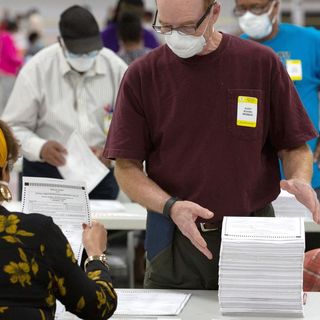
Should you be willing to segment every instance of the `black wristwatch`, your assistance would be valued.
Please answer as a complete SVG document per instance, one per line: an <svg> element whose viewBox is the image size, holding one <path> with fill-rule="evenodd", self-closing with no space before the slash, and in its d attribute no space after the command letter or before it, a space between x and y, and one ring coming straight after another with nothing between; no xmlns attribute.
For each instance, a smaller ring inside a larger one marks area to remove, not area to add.
<svg viewBox="0 0 320 320"><path fill-rule="evenodd" d="M171 209L175 202L180 201L181 199L177 197L172 197L170 198L166 201L166 202L164 206L163 213L163 215L169 219L171 219Z"/></svg>

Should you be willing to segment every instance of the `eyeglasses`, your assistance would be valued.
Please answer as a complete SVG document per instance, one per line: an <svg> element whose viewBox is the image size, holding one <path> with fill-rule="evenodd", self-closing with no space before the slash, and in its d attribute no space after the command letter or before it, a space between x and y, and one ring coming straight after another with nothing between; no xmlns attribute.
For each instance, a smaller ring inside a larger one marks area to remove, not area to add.
<svg viewBox="0 0 320 320"><path fill-rule="evenodd" d="M155 18L152 26L155 31L163 35L171 35L173 30L176 30L179 34L184 35L191 35L195 34L197 30L206 18L210 12L212 7L217 4L217 0L214 0L208 7L205 12L204 14L195 25L187 25L176 27L175 27L168 25L156 25L158 14L158 9L156 12Z"/></svg>
<svg viewBox="0 0 320 320"><path fill-rule="evenodd" d="M275 1L274 0L272 1L268 1L268 3L264 5L255 4L250 7L242 6L235 6L235 9L234 7L233 12L236 17L240 17L244 15L248 11L256 15L261 15L267 12L271 7Z"/></svg>

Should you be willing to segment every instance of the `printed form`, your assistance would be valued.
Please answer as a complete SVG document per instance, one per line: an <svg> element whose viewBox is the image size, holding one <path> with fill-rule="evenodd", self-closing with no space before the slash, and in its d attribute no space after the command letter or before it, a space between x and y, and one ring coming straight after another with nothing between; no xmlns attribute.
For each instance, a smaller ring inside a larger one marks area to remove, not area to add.
<svg viewBox="0 0 320 320"><path fill-rule="evenodd" d="M53 221L59 226L68 240L80 265L83 247L82 244L82 223L89 224L91 220L88 195L86 190L85 183L79 182L68 181L60 179L55 179L28 177L23 177L22 206L23 213L40 213L52 217ZM57 301L56 319L64 319L66 315L64 306Z"/></svg>

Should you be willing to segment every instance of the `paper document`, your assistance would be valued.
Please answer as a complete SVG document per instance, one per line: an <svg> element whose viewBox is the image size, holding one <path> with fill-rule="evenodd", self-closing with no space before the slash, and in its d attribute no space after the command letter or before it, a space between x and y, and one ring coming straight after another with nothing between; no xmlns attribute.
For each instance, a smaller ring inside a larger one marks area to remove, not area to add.
<svg viewBox="0 0 320 320"><path fill-rule="evenodd" d="M64 179L72 181L85 181L88 193L92 191L110 171L94 154L79 133L75 131L71 135L68 141L67 140L66 148L68 152L66 159L66 164L63 166L57 168Z"/></svg>
<svg viewBox="0 0 320 320"><path fill-rule="evenodd" d="M120 212L121 213L121 217L127 216L132 217L132 214L128 213L126 209L123 204L118 201L114 200L90 200L91 212L92 219L102 219L108 217L118 217Z"/></svg>
<svg viewBox="0 0 320 320"><path fill-rule="evenodd" d="M112 212L110 213L119 212L126 212L126 210L124 206L121 202L113 200L91 200L90 203L91 207L91 211L97 213L105 213Z"/></svg>
<svg viewBox="0 0 320 320"><path fill-rule="evenodd" d="M116 289L118 297L118 305L114 315L143 316L169 316L178 315L182 310L190 298L191 294L177 292L173 292L170 290L148 290L136 289L138 290L130 289Z"/></svg>
<svg viewBox="0 0 320 320"><path fill-rule="evenodd" d="M28 177L23 177L22 206L22 211L25 213L40 213L52 217L54 222L60 227L70 243L78 261L80 259L82 251L82 222L90 223L90 216L88 195L87 194L84 183L72 182L66 180Z"/></svg>
<svg viewBox="0 0 320 320"><path fill-rule="evenodd" d="M85 187L85 183L75 182L59 179L54 179L27 177L23 177L22 206L23 213L40 213L52 217L54 222L59 226L68 240L80 265L83 246L82 245L82 223L91 223L88 195ZM57 301L56 319L61 320L65 318L66 314L64 306Z"/></svg>
<svg viewBox="0 0 320 320"><path fill-rule="evenodd" d="M274 206L275 215L278 217L302 217L307 221L313 221L312 213L303 205L295 198L295 196L283 190L282 190L280 194L277 199L272 202L273 208Z"/></svg>
<svg viewBox="0 0 320 320"><path fill-rule="evenodd" d="M302 219L298 218L279 217L278 219L273 218L263 217L255 219L253 218L235 217L227 217L224 219L223 230L223 237L226 241L229 238L237 238L241 239L246 238L250 238L274 240L286 239L290 238L293 239L300 238L304 237L304 223Z"/></svg>

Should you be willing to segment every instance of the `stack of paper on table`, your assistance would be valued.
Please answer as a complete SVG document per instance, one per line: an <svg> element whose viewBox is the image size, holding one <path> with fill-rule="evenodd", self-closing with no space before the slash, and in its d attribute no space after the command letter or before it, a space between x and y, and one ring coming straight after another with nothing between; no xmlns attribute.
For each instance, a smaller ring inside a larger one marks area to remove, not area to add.
<svg viewBox="0 0 320 320"><path fill-rule="evenodd" d="M274 206L275 213L277 217L304 217L306 221L313 221L312 215L310 211L295 198L295 196L287 192L282 190L280 194L277 199L272 202L273 208Z"/></svg>
<svg viewBox="0 0 320 320"><path fill-rule="evenodd" d="M253 314L273 316L303 316L303 267L305 243L304 230L304 222L302 218L273 218L251 217L225 217L223 221L219 268L219 300L221 312L225 314Z"/></svg>
<svg viewBox="0 0 320 320"><path fill-rule="evenodd" d="M140 289L136 290L132 289L116 289L118 300L117 308L115 312L115 316L133 316L137 317L154 316L171 316L178 315L182 310L191 296L189 293L177 292L173 292L169 290L154 290Z"/></svg>
<svg viewBox="0 0 320 320"><path fill-rule="evenodd" d="M92 215L93 218L96 219L104 217L107 215L114 214L121 212L122 213L126 212L126 209L123 204L118 201L114 200L90 200L90 207Z"/></svg>

